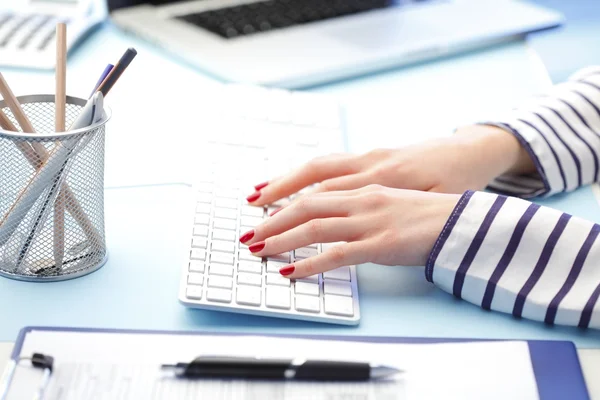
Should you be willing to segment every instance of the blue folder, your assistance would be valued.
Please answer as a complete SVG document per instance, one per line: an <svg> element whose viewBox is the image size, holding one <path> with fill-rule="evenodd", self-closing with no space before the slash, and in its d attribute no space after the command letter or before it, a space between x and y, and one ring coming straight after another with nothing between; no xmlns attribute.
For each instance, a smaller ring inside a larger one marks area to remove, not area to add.
<svg viewBox="0 0 600 400"><path fill-rule="evenodd" d="M581 368L575 346L572 342L564 341L532 340L528 342L534 374L537 384L540 400L589 400L589 396ZM304 338L309 338L325 340L374 342L389 343L431 343L485 341L474 339L462 339L391 337L339 336L315 335L278 335L254 332L249 333L202 332L132 330L49 327L32 327L21 328L11 356L14 361L19 357L26 335L32 331L98 332L111 333L130 333L188 335L225 335L230 336L253 335Z"/></svg>

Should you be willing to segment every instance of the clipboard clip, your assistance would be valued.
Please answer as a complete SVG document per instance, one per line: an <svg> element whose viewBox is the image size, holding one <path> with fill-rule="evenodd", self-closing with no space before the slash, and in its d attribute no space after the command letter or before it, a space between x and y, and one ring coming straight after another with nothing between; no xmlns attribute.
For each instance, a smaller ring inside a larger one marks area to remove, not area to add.
<svg viewBox="0 0 600 400"><path fill-rule="evenodd" d="M5 400L10 390L11 384L17 368L23 361L30 361L32 367L34 368L43 370L43 375L41 379L40 384L33 397L34 400L42 400L52 374L54 365L54 357L40 353L33 353L31 357L21 357L15 360L11 360L5 371L0 382L0 400Z"/></svg>

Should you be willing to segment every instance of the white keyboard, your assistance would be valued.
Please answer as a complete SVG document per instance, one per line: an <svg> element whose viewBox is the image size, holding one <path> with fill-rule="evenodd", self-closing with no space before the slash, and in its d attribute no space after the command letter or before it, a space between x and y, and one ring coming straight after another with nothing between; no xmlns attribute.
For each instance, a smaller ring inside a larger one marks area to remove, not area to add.
<svg viewBox="0 0 600 400"><path fill-rule="evenodd" d="M227 84L212 105L219 110L218 123L208 124L211 131L205 134L207 139L194 171L196 171L190 230L186 236L186 253L181 279L179 298L185 306L223 311L351 325L359 324L360 317L357 280L355 266L348 266L301 280L293 281L278 274L281 267L297 260L315 255L334 244L316 244L272 257L260 259L251 254L246 246L239 242L240 235L260 224L280 204L269 207L254 207L247 204L245 197L254 191L252 185L286 172L316 156L345 150L341 109L335 101L318 95Z"/></svg>

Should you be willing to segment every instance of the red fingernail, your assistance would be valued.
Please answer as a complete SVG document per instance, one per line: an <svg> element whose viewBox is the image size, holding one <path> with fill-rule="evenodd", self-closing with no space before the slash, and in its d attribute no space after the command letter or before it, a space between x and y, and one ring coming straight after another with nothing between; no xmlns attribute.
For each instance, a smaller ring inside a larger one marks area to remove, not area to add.
<svg viewBox="0 0 600 400"><path fill-rule="evenodd" d="M270 183L268 182L264 182L262 183L261 183L255 186L254 187L256 191L259 191L265 187Z"/></svg>
<svg viewBox="0 0 600 400"><path fill-rule="evenodd" d="M252 244L252 245L249 246L249 250L253 253L255 253L259 252L264 249L265 245L265 242L263 241Z"/></svg>
<svg viewBox="0 0 600 400"><path fill-rule="evenodd" d="M274 215L283 209L283 207L282 207L280 208L279 208L273 211L269 214L270 217L274 216Z"/></svg>
<svg viewBox="0 0 600 400"><path fill-rule="evenodd" d="M239 239L241 243L245 243L252 239L254 236L254 229L243 234Z"/></svg>
<svg viewBox="0 0 600 400"><path fill-rule="evenodd" d="M255 192L246 198L246 200L250 203L254 202L255 201L260 197L261 193L260 191L257 191Z"/></svg>
<svg viewBox="0 0 600 400"><path fill-rule="evenodd" d="M293 265L287 265L289 266L282 267L279 271L281 275L286 276L292 274L295 270L295 266Z"/></svg>

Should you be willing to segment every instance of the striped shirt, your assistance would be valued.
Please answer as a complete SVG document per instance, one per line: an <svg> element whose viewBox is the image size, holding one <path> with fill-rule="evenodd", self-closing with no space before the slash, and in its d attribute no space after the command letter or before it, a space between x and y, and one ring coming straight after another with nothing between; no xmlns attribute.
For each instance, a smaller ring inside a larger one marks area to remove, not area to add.
<svg viewBox="0 0 600 400"><path fill-rule="evenodd" d="M537 172L529 176L500 176L488 185L495 193L466 191L461 198L433 248L426 266L426 278L447 292L487 309L510 313L518 317L559 324L600 329L600 225L539 205L523 199L571 191L583 185L599 181L600 147L600 66L579 71L566 83L555 86L547 95L537 97L491 123L514 134L533 159Z"/></svg>

